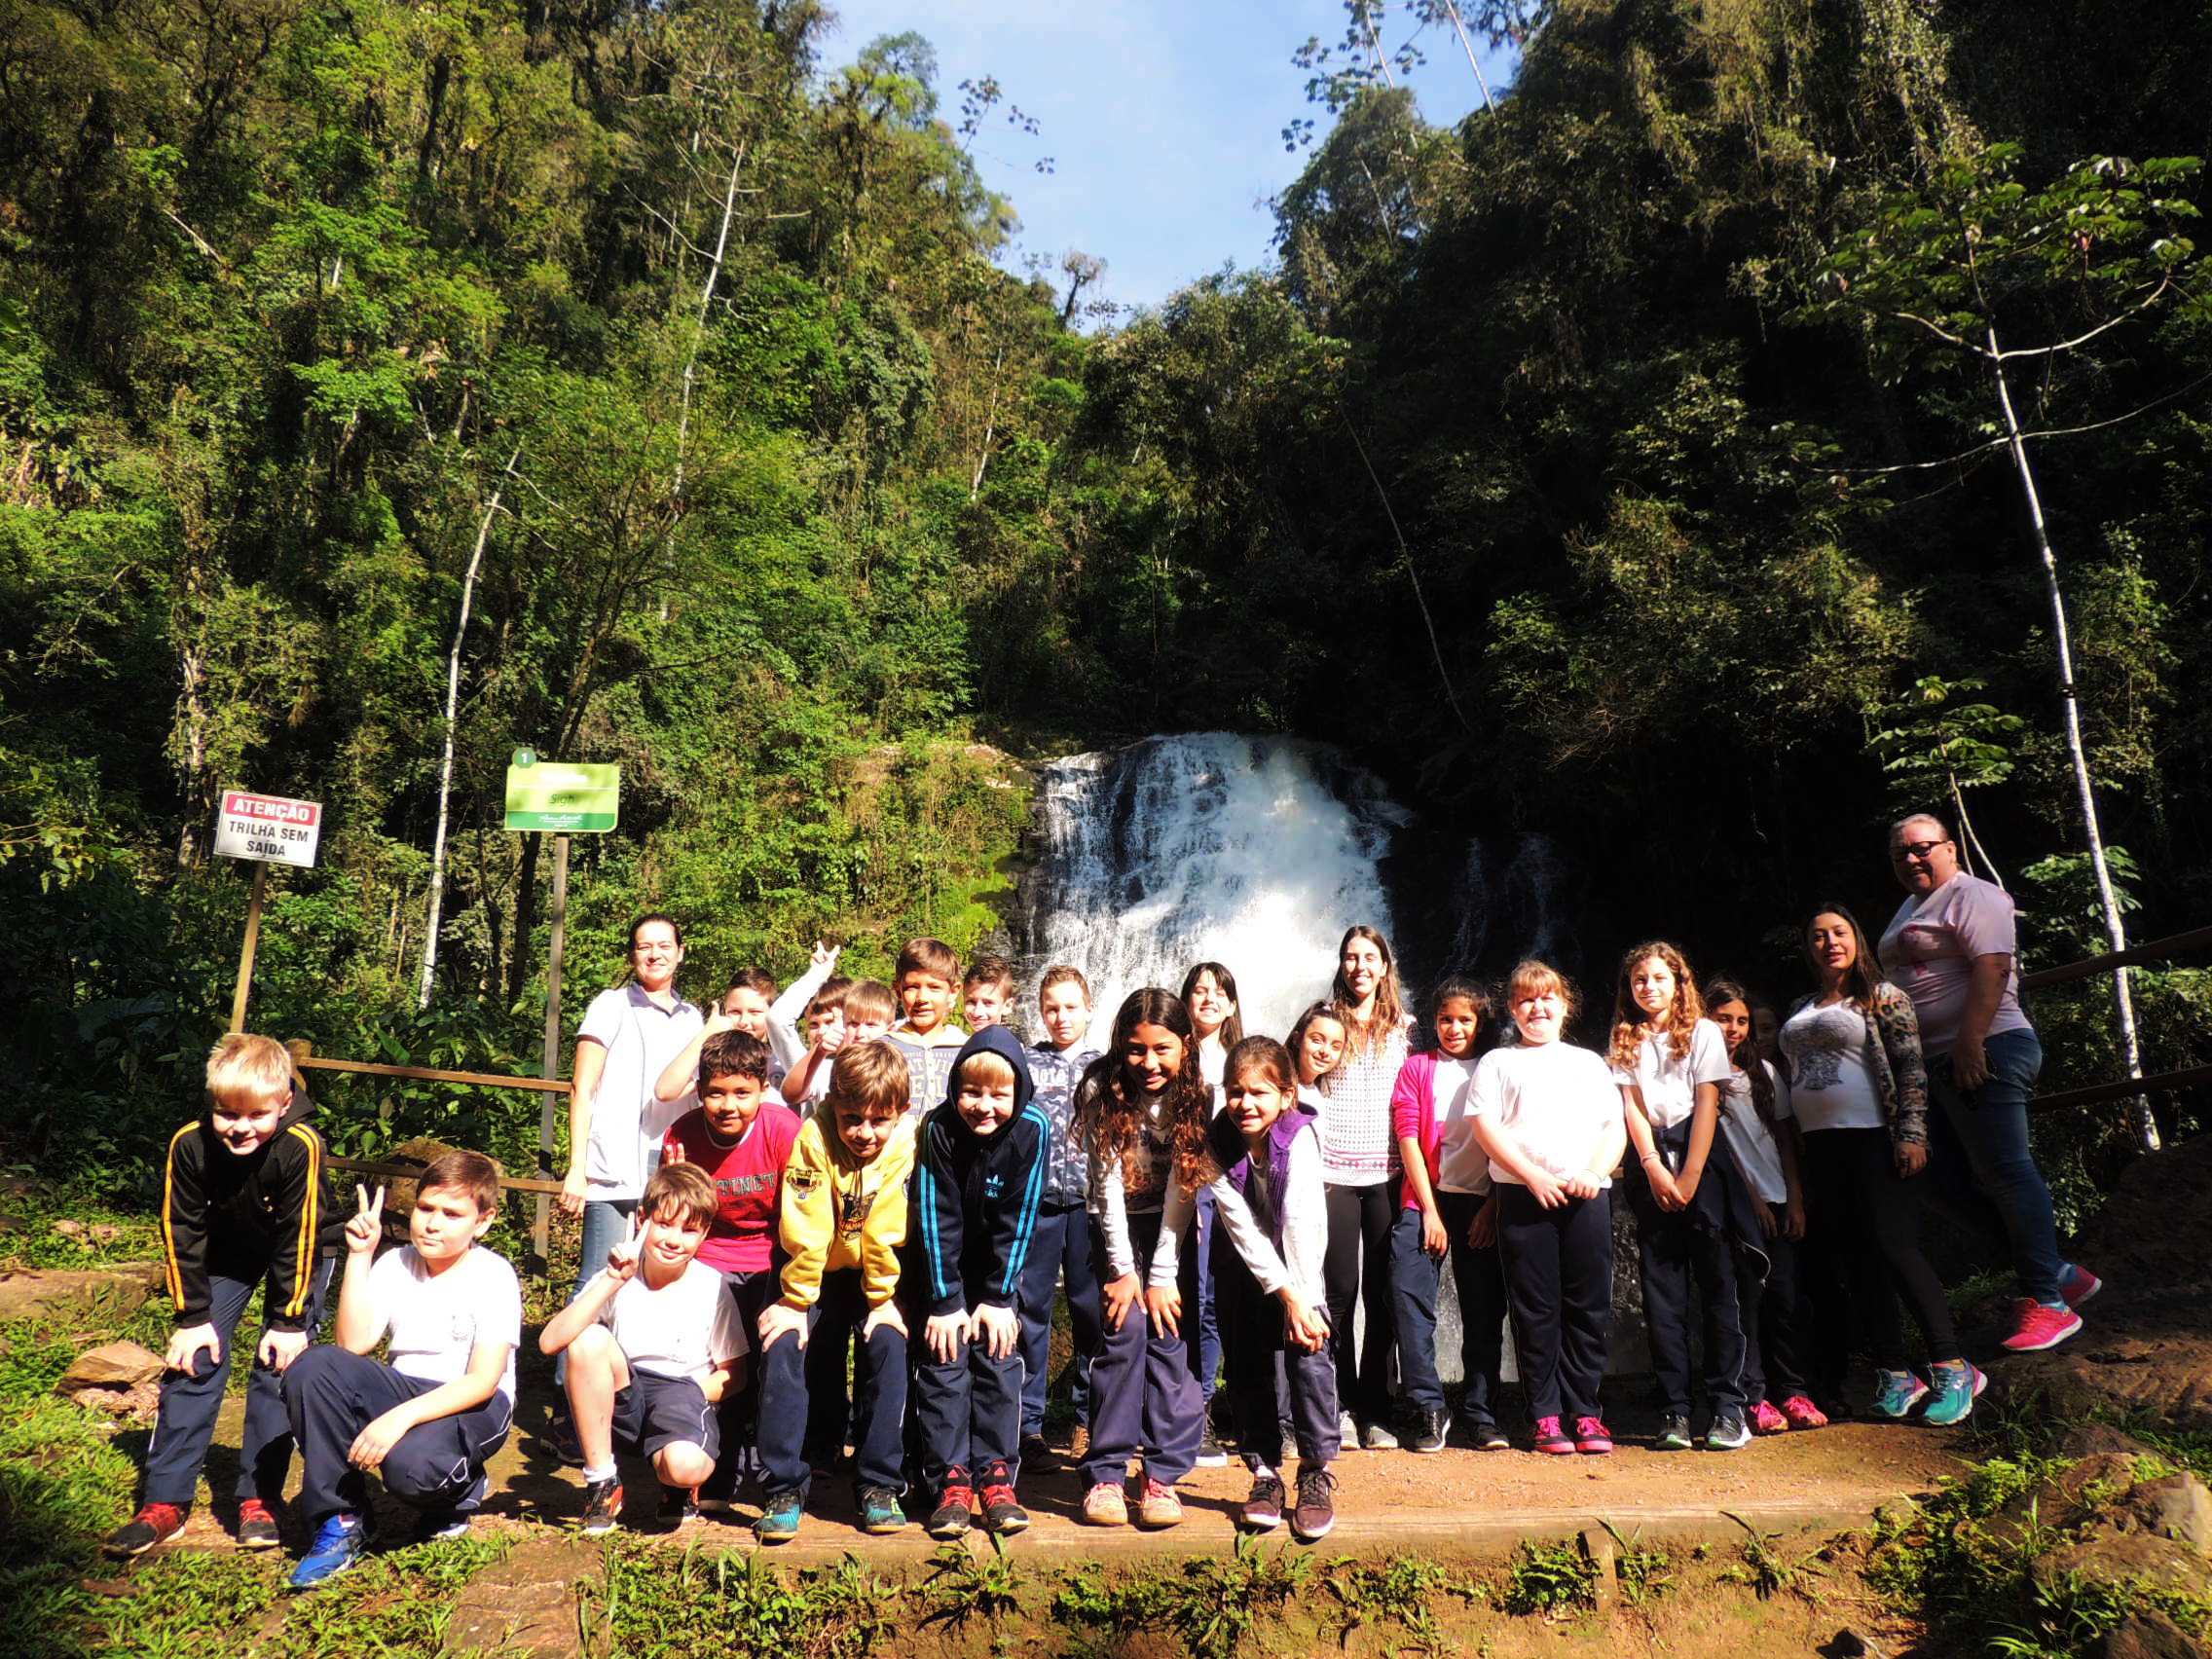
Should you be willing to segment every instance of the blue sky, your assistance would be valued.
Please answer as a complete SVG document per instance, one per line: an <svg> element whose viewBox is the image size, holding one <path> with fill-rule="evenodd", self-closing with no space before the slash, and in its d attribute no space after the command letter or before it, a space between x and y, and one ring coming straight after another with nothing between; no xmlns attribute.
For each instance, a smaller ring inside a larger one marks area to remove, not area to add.
<svg viewBox="0 0 2212 1659"><path fill-rule="evenodd" d="M1242 269L1268 260L1272 223L1265 202L1295 177L1303 158L1285 153L1279 131L1291 117L1309 114L1325 126L1326 111L1305 105L1305 75L1290 58L1309 36L1339 40L1346 20L1340 0L1088 0L1044 6L1033 0L831 0L840 22L824 47L825 63L841 66L877 36L914 29L937 48L941 111L956 120L961 80L995 75L1009 99L1042 124L1034 139L996 122L978 136L974 149L988 184L1012 198L1023 220L1017 243L1002 261L1015 270L1024 251L1055 260L1072 245L1107 261L1104 296L1127 305L1155 305L1188 280L1233 262ZM1480 101L1474 79L1455 37L1432 29L1419 39L1428 60L1412 78L1423 116L1433 124L1453 124ZM1482 55L1493 90L1511 74L1508 54ZM1393 49L1413 25L1395 4L1384 43ZM1040 176L1032 166L1042 155L1054 158L1055 171Z"/></svg>

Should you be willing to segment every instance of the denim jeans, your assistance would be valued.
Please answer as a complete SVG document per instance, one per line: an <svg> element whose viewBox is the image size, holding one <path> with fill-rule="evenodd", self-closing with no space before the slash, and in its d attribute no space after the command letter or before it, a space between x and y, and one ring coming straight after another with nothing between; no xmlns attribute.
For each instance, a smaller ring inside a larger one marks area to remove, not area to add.
<svg viewBox="0 0 2212 1659"><path fill-rule="evenodd" d="M587 1199L582 1211L578 1270L571 1301L607 1263L608 1255L615 1243L627 1236L639 1201L635 1199ZM555 1416L565 1419L568 1414L565 1387L567 1356L565 1349L556 1362L556 1393Z"/></svg>
<svg viewBox="0 0 2212 1659"><path fill-rule="evenodd" d="M2031 1151L2027 1108L2044 1057L2039 1038L2031 1029L1990 1036L1985 1043L1987 1077L1978 1088L1964 1090L1956 1083L1948 1056L1932 1061L1929 1068L1932 1096L1932 1152L1939 1183L1955 1192L1966 1178L1992 1204L2009 1243L2020 1293L2044 1304L2058 1304L2064 1262L2058 1250L2050 1194Z"/></svg>

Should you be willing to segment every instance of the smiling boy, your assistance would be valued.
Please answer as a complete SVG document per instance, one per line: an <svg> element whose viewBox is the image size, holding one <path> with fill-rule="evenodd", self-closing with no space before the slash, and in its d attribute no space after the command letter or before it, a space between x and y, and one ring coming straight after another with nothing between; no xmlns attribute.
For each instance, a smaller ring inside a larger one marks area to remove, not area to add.
<svg viewBox="0 0 2212 1659"><path fill-rule="evenodd" d="M1073 1395L1079 1419L1087 1416L1088 1366L1103 1335L1100 1292L1090 1254L1088 1208L1089 1195L1088 1158L1073 1130L1074 1094L1085 1072L1101 1052L1088 1038L1091 1017L1090 992L1084 975L1071 965L1048 967L1039 982L1037 1009L1046 1039L1032 1046L1026 1056L1038 1103L1051 1125L1047 1170L1022 1295L1022 1353L1024 1368L1021 1456L1031 1459L1044 1452L1043 1428L1050 1382L1049 1360L1053 1296L1064 1274L1073 1342Z"/></svg>
<svg viewBox="0 0 2212 1659"><path fill-rule="evenodd" d="M359 1210L345 1226L347 1256L332 1345L311 1348L286 1372L283 1393L305 1470L299 1503L314 1536L289 1581L294 1590L313 1589L351 1566L367 1545L365 1475L377 1472L387 1493L420 1510L419 1542L462 1537L489 1489L484 1469L511 1428L522 1308L519 1283L509 1263L478 1242L498 1214L498 1166L479 1153L450 1151L430 1162L419 1175L407 1245L376 1259L385 1195L357 1190ZM388 1331L390 1363L370 1357Z"/></svg>
<svg viewBox="0 0 2212 1659"><path fill-rule="evenodd" d="M927 937L911 940L902 948L895 966L894 989L903 1016L888 1037L909 1068L912 1093L906 1110L909 1118L917 1121L944 1098L951 1067L969 1034L951 1021L952 1002L961 982L958 957L943 941Z"/></svg>
<svg viewBox="0 0 2212 1659"><path fill-rule="evenodd" d="M993 1532L1017 1532L1029 1520L1015 1499L1023 1371L1020 1349L1021 1289L1045 1180L1051 1124L1032 1099L1032 1085L1021 1044L1007 1027L997 1024L974 1035L960 1051L944 1103L926 1117L919 1135L913 1201L929 1312L915 1383L924 1483L938 1497L927 1527L934 1536L953 1537L967 1531L979 1486L983 1527Z"/></svg>
<svg viewBox="0 0 2212 1659"><path fill-rule="evenodd" d="M963 1009L971 1031L978 1031L990 1025L1011 1022L1016 996L1013 966L1006 958L993 954L981 954L972 961L963 979Z"/></svg>
<svg viewBox="0 0 2212 1659"><path fill-rule="evenodd" d="M278 1503L293 1444L281 1395L281 1375L306 1349L315 1329L343 1224L327 1190L321 1140L308 1122L313 1103L294 1086L288 1053L275 1039L235 1032L215 1045L205 1065L206 1113L171 1136L164 1171L162 1225L167 1282L177 1320L166 1348L156 1429L148 1449L143 1506L105 1542L109 1554L135 1557L176 1533L189 1511L228 1382L234 1334L258 1286L264 1291L264 1329L254 1352L236 1492L240 1504L237 1540L241 1548L272 1548L279 1542L273 1507Z"/></svg>

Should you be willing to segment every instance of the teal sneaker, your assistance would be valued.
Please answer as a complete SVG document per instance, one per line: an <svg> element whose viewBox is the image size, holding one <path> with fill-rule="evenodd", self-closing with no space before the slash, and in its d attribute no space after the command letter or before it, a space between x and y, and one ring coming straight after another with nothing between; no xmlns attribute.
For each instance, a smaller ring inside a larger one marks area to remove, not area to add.
<svg viewBox="0 0 2212 1659"><path fill-rule="evenodd" d="M1654 1449L1663 1452L1687 1451L1691 1449L1690 1421L1686 1414L1670 1412L1663 1417L1659 1430L1654 1442Z"/></svg>
<svg viewBox="0 0 2212 1659"><path fill-rule="evenodd" d="M1881 1370L1877 1374L1877 1391L1871 1407L1876 1414L1894 1420L1902 1420L1932 1391L1913 1372Z"/></svg>
<svg viewBox="0 0 2212 1659"><path fill-rule="evenodd" d="M298 1564L288 1582L293 1591L313 1590L352 1566L366 1549L367 1536L360 1517L341 1511L322 1521L309 1549Z"/></svg>
<svg viewBox="0 0 2212 1659"><path fill-rule="evenodd" d="M868 1488L860 1494L860 1524L864 1532L879 1535L899 1532L908 1524L908 1518L903 1511L896 1493L886 1488Z"/></svg>
<svg viewBox="0 0 2212 1659"><path fill-rule="evenodd" d="M1949 1426L1962 1421L1971 1415L1975 1401L1987 1385L1986 1376L1971 1363L1963 1361L1932 1367L1935 1387L1932 1401L1925 1411L1923 1420L1932 1426Z"/></svg>
<svg viewBox="0 0 2212 1659"><path fill-rule="evenodd" d="M776 1544L790 1541L797 1536L800 1528L801 1508L799 1495L794 1492L768 1496L763 1514L756 1525L756 1536L762 1544Z"/></svg>

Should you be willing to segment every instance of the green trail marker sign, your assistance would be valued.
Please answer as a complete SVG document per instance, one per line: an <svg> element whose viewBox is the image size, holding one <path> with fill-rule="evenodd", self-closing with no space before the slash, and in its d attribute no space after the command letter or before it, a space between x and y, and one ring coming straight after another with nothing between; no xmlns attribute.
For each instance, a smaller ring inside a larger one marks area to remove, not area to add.
<svg viewBox="0 0 2212 1659"><path fill-rule="evenodd" d="M576 764L539 761L529 750L518 750L505 777L504 829L508 831L541 831L561 835L607 832L615 830L618 819L619 766L614 764Z"/></svg>

